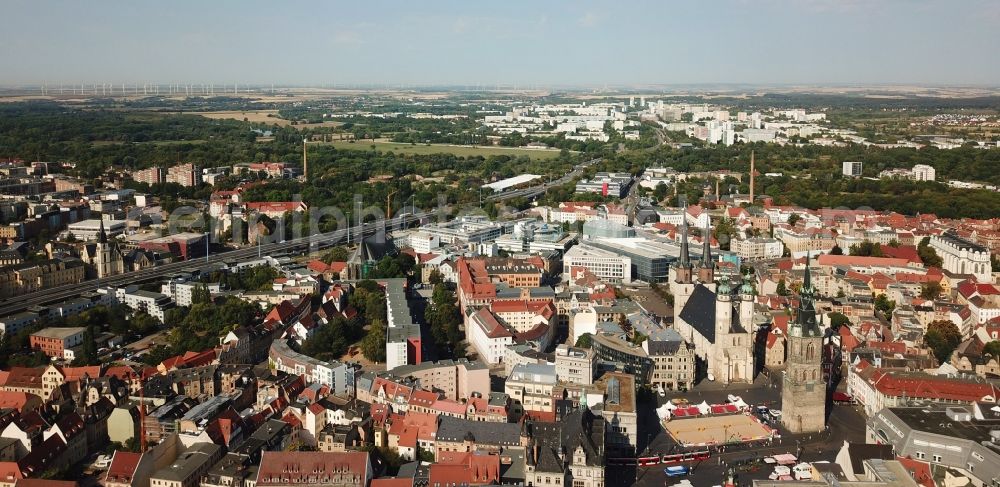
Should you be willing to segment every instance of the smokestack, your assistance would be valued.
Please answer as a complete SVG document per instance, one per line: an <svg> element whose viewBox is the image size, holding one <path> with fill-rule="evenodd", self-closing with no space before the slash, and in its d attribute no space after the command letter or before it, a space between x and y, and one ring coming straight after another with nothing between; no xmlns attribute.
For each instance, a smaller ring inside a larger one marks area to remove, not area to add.
<svg viewBox="0 0 1000 487"><path fill-rule="evenodd" d="M755 166L754 151L751 152L750 171L750 178L749 191L750 205L753 205L754 201L755 177Z"/></svg>

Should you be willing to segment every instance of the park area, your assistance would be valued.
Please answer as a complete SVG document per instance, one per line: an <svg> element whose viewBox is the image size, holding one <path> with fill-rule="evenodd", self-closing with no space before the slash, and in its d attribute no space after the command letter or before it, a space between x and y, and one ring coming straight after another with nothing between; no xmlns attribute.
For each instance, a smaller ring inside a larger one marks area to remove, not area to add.
<svg viewBox="0 0 1000 487"><path fill-rule="evenodd" d="M369 140L340 140L328 143L339 149L358 150L371 150L373 145L377 151L422 155L446 153L461 157L473 157L480 156L484 157L505 155L514 157L525 156L535 159L549 159L557 157L561 151L557 149L532 149L513 147L493 147L458 145L442 144L416 144L392 142L384 139L376 139L375 141Z"/></svg>
<svg viewBox="0 0 1000 487"><path fill-rule="evenodd" d="M744 414L730 414L674 419L663 422L664 428L675 442L685 447L716 445L764 440L772 437L772 430L759 422L752 417Z"/></svg>

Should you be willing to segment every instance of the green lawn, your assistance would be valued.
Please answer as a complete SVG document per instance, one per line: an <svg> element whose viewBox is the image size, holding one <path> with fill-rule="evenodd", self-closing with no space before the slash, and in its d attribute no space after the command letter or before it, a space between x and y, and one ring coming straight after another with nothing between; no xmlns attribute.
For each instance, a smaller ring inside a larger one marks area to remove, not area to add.
<svg viewBox="0 0 1000 487"><path fill-rule="evenodd" d="M360 150L370 150L373 144L376 150L386 152L391 151L406 154L432 154L447 153L462 157L475 156L481 156L485 157L498 155L521 156L527 156L533 159L549 159L558 157L560 150L544 150L507 147L483 147L457 146L441 144L434 144L428 145L422 144L412 145L408 143L399 143L384 141L366 141L336 141L328 143L339 149Z"/></svg>

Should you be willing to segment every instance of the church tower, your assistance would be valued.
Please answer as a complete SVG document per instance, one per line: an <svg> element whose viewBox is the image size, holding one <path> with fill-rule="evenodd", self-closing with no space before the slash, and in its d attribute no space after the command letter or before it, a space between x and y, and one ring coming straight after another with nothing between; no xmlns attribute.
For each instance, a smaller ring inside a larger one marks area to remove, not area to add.
<svg viewBox="0 0 1000 487"><path fill-rule="evenodd" d="M680 254L675 269L676 282L686 284L692 283L692 267L689 254L688 227L686 216L686 206L683 211L681 231Z"/></svg>
<svg viewBox="0 0 1000 487"><path fill-rule="evenodd" d="M740 301L739 308L740 322L745 329L753 331L753 320L755 300L755 291L751 281L751 275L748 271L744 276L743 284L740 288Z"/></svg>
<svg viewBox="0 0 1000 487"><path fill-rule="evenodd" d="M823 335L817 323L814 305L814 290L811 284L809 264L810 260L807 256L803 284L799 298L799 305L795 319L789 326L787 341L787 359L782 388L782 423L793 433L819 432L825 428L827 387L822 370L822 349Z"/></svg>
<svg viewBox="0 0 1000 487"><path fill-rule="evenodd" d="M733 314L732 291L728 277L722 276L716 292L716 313L715 311L716 342L723 341L723 338L731 332Z"/></svg>
<svg viewBox="0 0 1000 487"><path fill-rule="evenodd" d="M93 263L96 269L97 277L102 278L121 273L123 270L123 257L114 241L109 241L105 229L103 219L100 224L98 239L95 249L95 258Z"/></svg>
<svg viewBox="0 0 1000 487"><path fill-rule="evenodd" d="M688 231L688 226L686 218L687 211L685 206L682 213L682 218L680 244L680 254L674 268L674 281L670 283L670 290L674 297L674 323L680 323L679 315L694 291L694 283L692 277L692 267L689 254Z"/></svg>
<svg viewBox="0 0 1000 487"><path fill-rule="evenodd" d="M715 264L712 258L711 249L711 234L710 219L707 218L702 236L703 240L702 259L699 271L699 281L706 286L714 284L714 272Z"/></svg>

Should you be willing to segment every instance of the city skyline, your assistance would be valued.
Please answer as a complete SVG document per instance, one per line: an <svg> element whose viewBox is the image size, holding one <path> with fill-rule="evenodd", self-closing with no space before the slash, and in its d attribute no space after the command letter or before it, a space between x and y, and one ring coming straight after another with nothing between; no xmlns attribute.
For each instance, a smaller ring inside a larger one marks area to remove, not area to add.
<svg viewBox="0 0 1000 487"><path fill-rule="evenodd" d="M977 0L957 4L935 1L731 1L693 5L638 2L621 5L600 2L486 5L440 2L416 5L388 1L376 9L368 5L297 2L281 11L268 10L273 6L256 2L179 3L172 10L149 4L105 3L100 8L67 2L13 2L4 7L8 20L0 61L9 69L2 84L183 83L310 85L520 86L763 85L939 85L994 86L1000 83L1000 65L988 62L991 49L1000 43L1000 4Z"/></svg>

